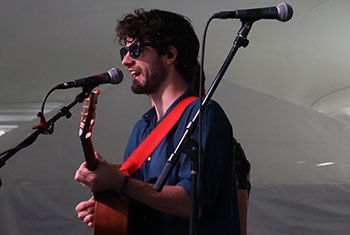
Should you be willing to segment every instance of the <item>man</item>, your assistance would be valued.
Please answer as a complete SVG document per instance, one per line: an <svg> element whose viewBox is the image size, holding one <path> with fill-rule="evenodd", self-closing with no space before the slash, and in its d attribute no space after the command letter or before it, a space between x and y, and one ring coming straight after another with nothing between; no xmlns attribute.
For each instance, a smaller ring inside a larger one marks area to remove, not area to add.
<svg viewBox="0 0 350 235"><path fill-rule="evenodd" d="M152 107L134 127L125 151L124 159L125 161L151 132L169 113L182 99L197 94L191 89L194 85L198 67L197 59L199 48L199 42L189 21L183 16L173 13L157 10L145 11L141 9L132 14L126 15L118 24L116 30L119 41L126 45L121 50L122 64L127 67L132 76L132 91L137 94L147 94L150 98ZM178 162L161 192L154 191L152 182L159 176L167 159L173 151L183 134L187 123L192 119L198 108L198 100L189 104L182 114L179 120L148 158L130 179L121 173L113 170L105 160L96 153L99 165L95 171L89 171L86 167L86 163L82 164L76 173L75 179L93 192L109 190L120 190L129 197L153 209L150 215L151 219L145 222L143 234L188 234L191 203L190 197L191 191L190 157L182 153ZM216 102L210 101L203 115L203 169L201 175L200 191L198 192L199 212L199 223L198 234L239 234L239 224L236 189L233 177L233 143L232 128L224 112ZM94 201L92 199L77 204L78 217L90 226L93 226L94 214ZM192 139L199 141L199 137L197 131L192 135Z"/></svg>

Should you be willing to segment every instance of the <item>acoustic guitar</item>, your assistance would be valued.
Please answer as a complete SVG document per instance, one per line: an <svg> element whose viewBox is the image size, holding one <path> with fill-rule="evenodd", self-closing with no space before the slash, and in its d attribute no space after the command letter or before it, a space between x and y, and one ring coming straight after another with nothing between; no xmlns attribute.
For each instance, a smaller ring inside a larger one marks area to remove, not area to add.
<svg viewBox="0 0 350 235"><path fill-rule="evenodd" d="M121 195L114 191L107 191L103 192L94 193L95 202L94 231L95 235L128 235L129 198ZM100 93L100 90L93 90L88 98L84 100L83 109L81 116L79 134L84 152L85 159L87 164L87 168L92 171L98 167L98 162L95 157L93 144L91 139L92 135L92 127L95 121L97 98ZM117 171L120 165L112 165Z"/></svg>

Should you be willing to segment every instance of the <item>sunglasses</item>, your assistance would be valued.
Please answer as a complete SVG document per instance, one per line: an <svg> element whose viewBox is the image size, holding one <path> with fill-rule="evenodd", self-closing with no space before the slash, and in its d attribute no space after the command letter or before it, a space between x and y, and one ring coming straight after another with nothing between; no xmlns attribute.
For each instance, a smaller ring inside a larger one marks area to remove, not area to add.
<svg viewBox="0 0 350 235"><path fill-rule="evenodd" d="M122 62L124 58L128 52L130 52L130 56L135 59L137 59L140 55L140 48L147 46L152 46L152 44L150 43L146 43L137 41L133 43L128 47L125 46L120 49L120 54Z"/></svg>

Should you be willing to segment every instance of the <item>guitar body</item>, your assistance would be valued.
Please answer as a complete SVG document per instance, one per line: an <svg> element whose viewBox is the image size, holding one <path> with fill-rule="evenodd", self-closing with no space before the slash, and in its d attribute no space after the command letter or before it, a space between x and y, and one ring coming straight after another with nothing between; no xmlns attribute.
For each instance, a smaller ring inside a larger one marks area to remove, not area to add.
<svg viewBox="0 0 350 235"><path fill-rule="evenodd" d="M129 204L129 198L121 195L116 192L112 191L96 193L94 195L96 203L95 206L95 210L94 233L96 235L128 235ZM120 165L112 165L116 168L120 168Z"/></svg>
<svg viewBox="0 0 350 235"><path fill-rule="evenodd" d="M95 214L94 235L127 235L128 233L128 207L129 201L127 197L118 195L114 195L117 193L109 192L103 192L102 199L97 199L95 206Z"/></svg>

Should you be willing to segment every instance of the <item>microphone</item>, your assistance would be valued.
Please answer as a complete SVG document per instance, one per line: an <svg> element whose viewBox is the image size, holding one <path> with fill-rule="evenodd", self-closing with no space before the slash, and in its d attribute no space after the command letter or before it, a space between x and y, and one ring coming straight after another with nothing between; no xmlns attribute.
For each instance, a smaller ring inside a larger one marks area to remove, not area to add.
<svg viewBox="0 0 350 235"><path fill-rule="evenodd" d="M101 84L109 83L112 84L119 84L123 79L123 74L119 69L113 68L112 68L105 73L92 76L68 82L65 82L56 86L55 88L58 89L66 89L74 87L95 87Z"/></svg>
<svg viewBox="0 0 350 235"><path fill-rule="evenodd" d="M253 9L249 9L230 11L225 11L217 13L213 15L213 18L226 19L230 18L247 19L253 20L268 19L276 19L283 22L289 21L292 17L293 13L293 8L288 4L284 2L277 4L277 6L273 7L259 8Z"/></svg>

